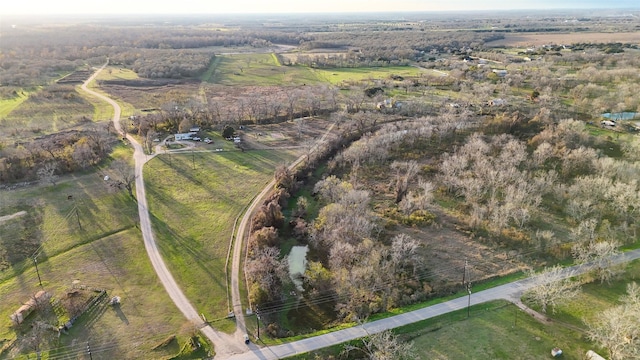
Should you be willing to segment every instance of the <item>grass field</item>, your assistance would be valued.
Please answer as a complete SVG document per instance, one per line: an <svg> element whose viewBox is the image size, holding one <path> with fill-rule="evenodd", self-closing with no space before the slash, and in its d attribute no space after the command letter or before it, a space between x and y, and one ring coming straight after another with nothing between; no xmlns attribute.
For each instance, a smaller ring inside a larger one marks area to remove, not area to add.
<svg viewBox="0 0 640 360"><path fill-rule="evenodd" d="M209 77L206 81L224 85L266 86L273 85L291 85L314 84L322 81L317 78L308 68L300 66L280 66L275 57L270 54L238 54L219 56L216 60L214 71L208 70Z"/></svg>
<svg viewBox="0 0 640 360"><path fill-rule="evenodd" d="M581 334L573 330L559 326L547 326L527 315L515 306L505 301L497 301L471 307L469 319L466 309L399 328L395 331L401 342L412 341L415 359L453 359L457 360L468 359L547 359L551 357L550 352L555 346L560 348L564 351L563 359L582 360L585 352L593 347L583 339ZM342 351L342 345L318 352L320 358L338 354ZM303 354L289 359L315 359L315 354ZM353 341L352 345L361 345L360 341Z"/></svg>
<svg viewBox="0 0 640 360"><path fill-rule="evenodd" d="M15 96L10 98L4 99L0 99L0 118L4 118L10 114L14 109L20 106L23 102L27 100L29 96L29 92L22 90Z"/></svg>
<svg viewBox="0 0 640 360"><path fill-rule="evenodd" d="M7 109L13 107L0 123L2 130L2 136L18 136L27 137L34 134L47 134L67 129L80 123L83 116L92 118L94 114L94 106L82 96L70 85L55 85L55 84L28 96L19 102L14 102L9 106L3 106Z"/></svg>
<svg viewBox="0 0 640 360"><path fill-rule="evenodd" d="M3 238L0 249L13 251L10 240L22 234L3 231L7 229L25 231L20 222L34 223L36 230L31 234L35 243L22 258L0 273L0 296L3 304L0 309L0 339L14 339L17 333L10 327L9 315L40 289L37 274L30 257L41 246L37 253L38 266L43 288L59 299L65 295L74 280L88 286L106 289L109 296L119 295L123 300L119 312L106 306L89 318L81 317L71 330L69 335L62 335L56 345L61 347L57 353L86 354L86 341L91 340L93 352L100 358L143 358L153 346L169 335L179 335L179 342L184 343L188 327L182 315L175 307L155 275L146 254L137 224L137 205L123 190L115 192L104 183L103 176L97 173L62 177L60 184L53 186L37 186L16 190L0 192L0 217L25 210L26 215L6 220L0 226ZM154 357L163 357L177 353L175 346L156 351ZM2 341L0 348L9 343Z"/></svg>
<svg viewBox="0 0 640 360"><path fill-rule="evenodd" d="M174 276L196 308L209 319L219 319L227 315L228 311L225 265L234 220L260 189L270 181L277 166L295 159L293 153L276 151L249 151L197 152L167 155L160 155L145 166L145 179L148 199L157 239L164 258Z"/></svg>
<svg viewBox="0 0 640 360"><path fill-rule="evenodd" d="M423 70L415 67L405 66L392 66L390 67L369 67L347 68L325 69L312 69L313 73L320 79L331 84L341 84L346 82L367 80L372 79L390 79L391 75L398 75L404 77L419 77Z"/></svg>

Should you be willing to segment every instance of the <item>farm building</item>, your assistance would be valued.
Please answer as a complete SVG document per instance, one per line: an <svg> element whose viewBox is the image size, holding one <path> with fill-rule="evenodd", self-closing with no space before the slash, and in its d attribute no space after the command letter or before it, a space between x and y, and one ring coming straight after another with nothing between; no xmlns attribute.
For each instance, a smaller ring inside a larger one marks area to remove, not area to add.
<svg viewBox="0 0 640 360"><path fill-rule="evenodd" d="M186 140L191 140L195 134L196 133L176 133L175 136L175 141Z"/></svg>
<svg viewBox="0 0 640 360"><path fill-rule="evenodd" d="M12 322L16 324L20 324L34 311L38 304L44 301L48 301L50 296L45 290L40 290L22 306L12 314L10 316Z"/></svg>

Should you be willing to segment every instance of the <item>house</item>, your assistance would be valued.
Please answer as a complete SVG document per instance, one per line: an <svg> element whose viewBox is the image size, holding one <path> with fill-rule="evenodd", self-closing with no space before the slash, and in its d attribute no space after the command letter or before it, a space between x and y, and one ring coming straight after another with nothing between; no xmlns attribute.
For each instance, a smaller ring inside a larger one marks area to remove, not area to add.
<svg viewBox="0 0 640 360"><path fill-rule="evenodd" d="M10 317L13 323L17 324L21 324L36 308L38 304L49 300L50 296L46 291L40 290L22 306L12 314L11 313Z"/></svg>
<svg viewBox="0 0 640 360"><path fill-rule="evenodd" d="M175 137L175 141L186 140L192 140L195 134L196 133L176 133L174 137Z"/></svg>
<svg viewBox="0 0 640 360"><path fill-rule="evenodd" d="M508 74L507 70L501 69L494 69L491 71L500 77L504 77Z"/></svg>
<svg viewBox="0 0 640 360"><path fill-rule="evenodd" d="M491 106L503 106L507 104L505 99L500 98L495 99L491 100L487 103Z"/></svg>
<svg viewBox="0 0 640 360"><path fill-rule="evenodd" d="M190 133L196 133L200 131L200 127L191 127L189 130Z"/></svg>
<svg viewBox="0 0 640 360"><path fill-rule="evenodd" d="M617 124L613 121L609 120L603 120L605 121L601 121L601 126L604 127L615 127L616 125Z"/></svg>

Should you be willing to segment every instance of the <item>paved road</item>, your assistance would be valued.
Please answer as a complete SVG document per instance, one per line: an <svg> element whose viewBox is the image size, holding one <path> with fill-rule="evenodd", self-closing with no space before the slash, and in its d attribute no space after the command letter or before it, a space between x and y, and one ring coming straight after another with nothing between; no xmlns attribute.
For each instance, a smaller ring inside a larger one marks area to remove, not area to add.
<svg viewBox="0 0 640 360"><path fill-rule="evenodd" d="M367 335L384 331L466 308L469 301L468 295L456 299L410 312L388 318L367 323L363 325L326 334L286 344L271 347L259 348L252 345L250 350L245 353L232 356L229 360L252 360L257 359L264 360L279 359L327 347L363 337ZM513 301L519 299L524 291L532 286L534 282L531 278L528 278L471 294L471 305L479 304L490 301L502 299ZM640 249L622 254L614 259L613 263L623 263L640 258ZM584 266L577 266L564 269L565 276L579 275L588 269Z"/></svg>
<svg viewBox="0 0 640 360"><path fill-rule="evenodd" d="M176 282L163 260L156 243L152 229L147 203L143 175L143 165L154 156L145 155L141 146L131 135L126 134L126 138L134 148L134 152L136 183L135 183L141 231L146 249L155 271L169 295L176 305L186 318L199 326L202 333L214 344L216 353L223 357L227 357L231 354L235 354L246 351L246 347L240 347L230 335L216 331L210 326L204 323L196 310L186 297ZM123 132L120 124L121 110L118 104L108 97L87 88L88 84L95 78L106 65L106 63L92 75L81 87L86 92L110 104L114 109L113 123L116 129L122 136Z"/></svg>

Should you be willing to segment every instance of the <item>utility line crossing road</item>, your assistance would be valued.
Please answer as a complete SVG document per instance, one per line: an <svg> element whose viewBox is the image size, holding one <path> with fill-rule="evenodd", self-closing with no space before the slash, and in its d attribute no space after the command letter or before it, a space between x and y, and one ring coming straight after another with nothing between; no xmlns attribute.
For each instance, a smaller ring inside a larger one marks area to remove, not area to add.
<svg viewBox="0 0 640 360"><path fill-rule="evenodd" d="M263 348L252 347L249 352L230 357L231 360L252 360L256 359L265 360L279 359L331 346L377 333L441 315L466 308L469 300L468 296L463 296L459 298L417 310L383 319L366 323L362 325L302 340L286 344ZM502 299L510 301L516 301L525 290L529 289L534 283L533 278L527 278L472 294L470 305L476 305L490 301ZM613 259L612 264L620 264L640 258L640 249L621 254ZM588 271L589 267L585 266L575 266L564 269L564 276L575 276Z"/></svg>

